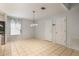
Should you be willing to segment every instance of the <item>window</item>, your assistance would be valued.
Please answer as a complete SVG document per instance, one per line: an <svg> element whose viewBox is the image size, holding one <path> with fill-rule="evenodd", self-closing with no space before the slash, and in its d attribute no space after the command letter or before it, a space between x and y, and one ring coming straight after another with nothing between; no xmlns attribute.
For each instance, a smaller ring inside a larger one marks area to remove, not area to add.
<svg viewBox="0 0 79 59"><path fill-rule="evenodd" d="M10 32L11 30L10 34L13 35L20 35L21 33L21 24L20 20L12 19L10 23L11 28L10 26L11 29Z"/></svg>

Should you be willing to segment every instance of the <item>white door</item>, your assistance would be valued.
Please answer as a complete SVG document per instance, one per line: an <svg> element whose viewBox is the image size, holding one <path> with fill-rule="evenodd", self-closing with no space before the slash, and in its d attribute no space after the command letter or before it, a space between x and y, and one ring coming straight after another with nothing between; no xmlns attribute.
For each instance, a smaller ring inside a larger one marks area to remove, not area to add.
<svg viewBox="0 0 79 59"><path fill-rule="evenodd" d="M56 20L56 25L55 25L56 27L55 36L56 34L55 38L56 37L55 41L56 39L56 43L63 44L61 45L66 45L66 17L62 17L57 19Z"/></svg>
<svg viewBox="0 0 79 59"><path fill-rule="evenodd" d="M52 40L55 44L56 40L56 21L57 20L53 19L52 30L53 34L52 32Z"/></svg>

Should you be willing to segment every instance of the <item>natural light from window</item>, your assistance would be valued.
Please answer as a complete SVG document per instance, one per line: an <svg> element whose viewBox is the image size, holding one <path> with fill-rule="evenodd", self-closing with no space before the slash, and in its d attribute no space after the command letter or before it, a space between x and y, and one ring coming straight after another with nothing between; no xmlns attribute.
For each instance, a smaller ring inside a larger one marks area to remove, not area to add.
<svg viewBox="0 0 79 59"><path fill-rule="evenodd" d="M11 20L11 33L10 31L11 35L20 35L21 30L21 26L20 22L13 20Z"/></svg>

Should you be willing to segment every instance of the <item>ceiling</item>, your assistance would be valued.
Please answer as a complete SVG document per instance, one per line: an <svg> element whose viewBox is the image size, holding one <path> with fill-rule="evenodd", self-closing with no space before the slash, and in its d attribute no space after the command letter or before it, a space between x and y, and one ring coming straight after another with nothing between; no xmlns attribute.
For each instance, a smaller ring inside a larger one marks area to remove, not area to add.
<svg viewBox="0 0 79 59"><path fill-rule="evenodd" d="M55 3L0 3L0 10L1 10L8 14L9 15L13 16L22 17L28 19L33 19L33 15L32 11L35 10L36 11L35 15L36 19L43 18L41 17L47 16L52 14L52 15L64 12L66 12L66 11L62 6L61 4ZM46 7L46 9L44 10L39 9L42 7Z"/></svg>

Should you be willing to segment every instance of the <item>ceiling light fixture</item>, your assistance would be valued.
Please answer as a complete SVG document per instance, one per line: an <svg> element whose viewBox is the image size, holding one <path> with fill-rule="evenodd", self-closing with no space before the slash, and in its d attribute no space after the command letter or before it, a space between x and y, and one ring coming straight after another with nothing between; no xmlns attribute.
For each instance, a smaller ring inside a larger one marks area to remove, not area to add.
<svg viewBox="0 0 79 59"><path fill-rule="evenodd" d="M33 23L29 26L34 27L38 26L38 25L35 21L35 11L33 11Z"/></svg>
<svg viewBox="0 0 79 59"><path fill-rule="evenodd" d="M43 10L47 9L45 7L41 7L42 11Z"/></svg>

